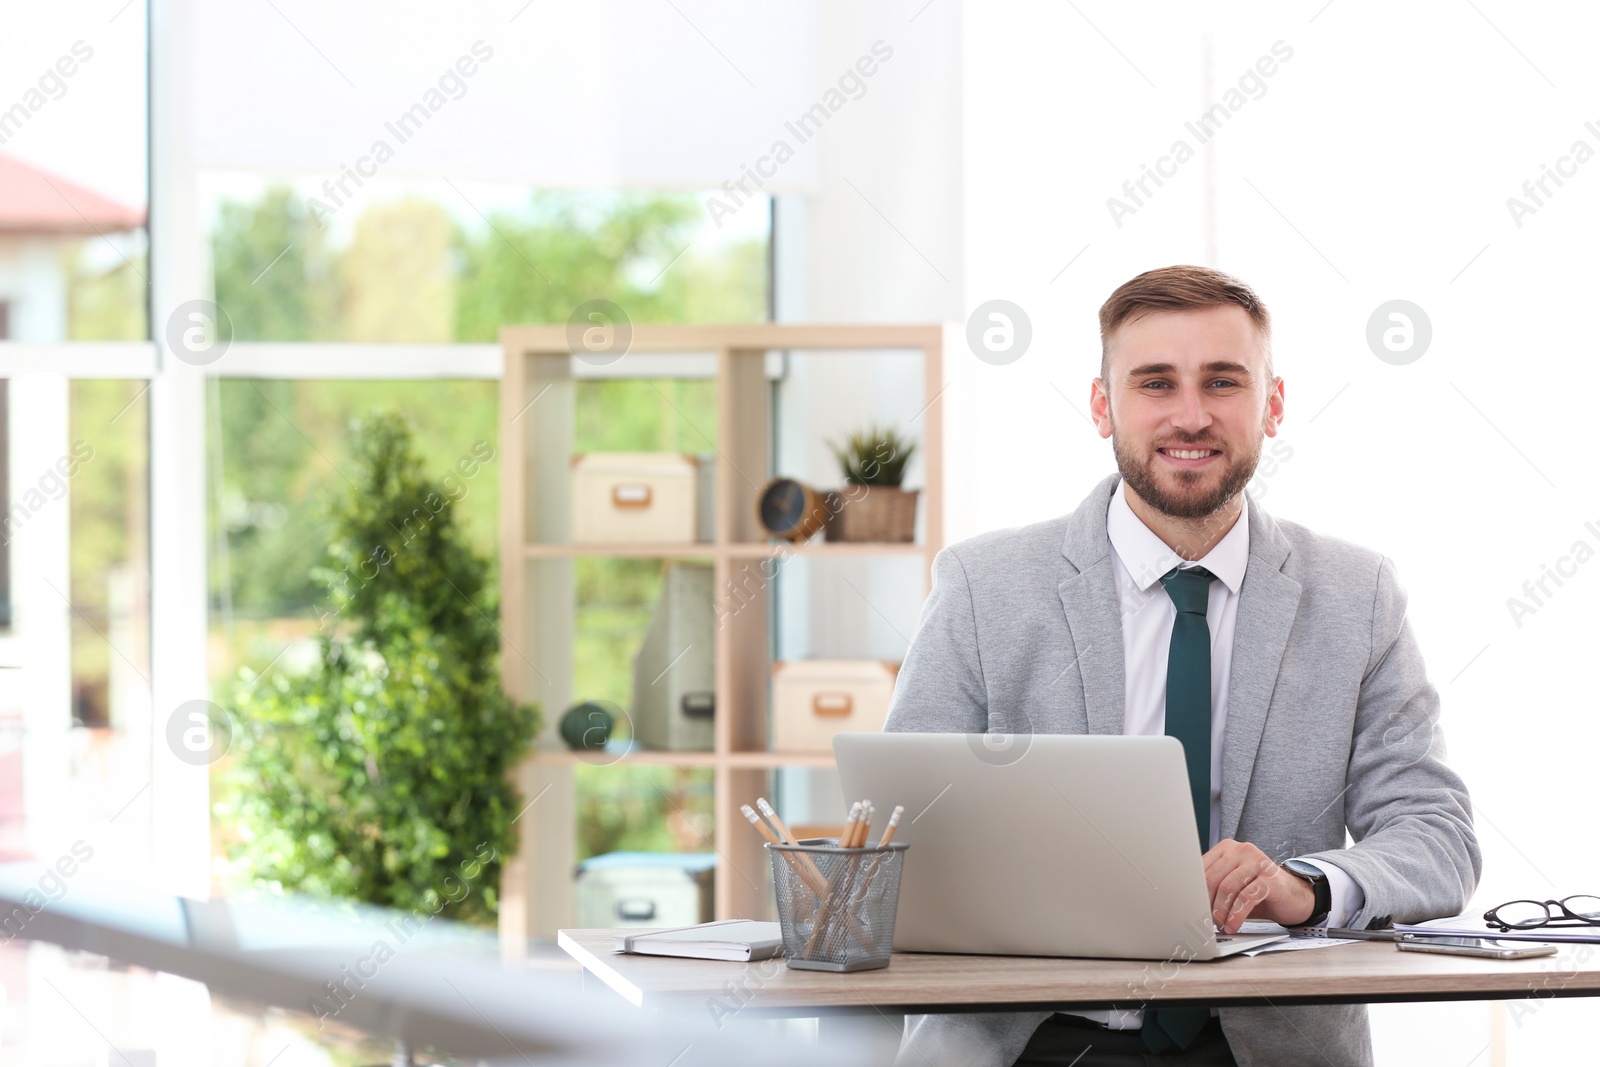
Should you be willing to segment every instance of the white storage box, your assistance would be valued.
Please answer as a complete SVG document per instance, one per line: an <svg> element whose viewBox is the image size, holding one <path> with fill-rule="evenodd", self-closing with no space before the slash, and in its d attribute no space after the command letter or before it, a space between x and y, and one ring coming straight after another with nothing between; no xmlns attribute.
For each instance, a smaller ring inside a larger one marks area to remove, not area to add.
<svg viewBox="0 0 1600 1067"><path fill-rule="evenodd" d="M577 865L575 890L577 926L586 929L616 927L683 927L713 920L712 876L716 858L715 853L690 853L614 852L584 860Z"/></svg>
<svg viewBox="0 0 1600 1067"><path fill-rule="evenodd" d="M670 751L711 751L714 743L714 569L709 564L675 560L667 565L663 578L662 591L633 666L632 720L634 740L642 747Z"/></svg>
<svg viewBox="0 0 1600 1067"><path fill-rule="evenodd" d="M772 684L772 749L779 752L831 752L833 735L842 731L882 731L899 664L874 660L817 660L774 662Z"/></svg>
<svg viewBox="0 0 1600 1067"><path fill-rule="evenodd" d="M638 543L680 544L713 541L714 456L699 457L680 453L596 453L574 455L572 462L572 540L573 544Z"/></svg>

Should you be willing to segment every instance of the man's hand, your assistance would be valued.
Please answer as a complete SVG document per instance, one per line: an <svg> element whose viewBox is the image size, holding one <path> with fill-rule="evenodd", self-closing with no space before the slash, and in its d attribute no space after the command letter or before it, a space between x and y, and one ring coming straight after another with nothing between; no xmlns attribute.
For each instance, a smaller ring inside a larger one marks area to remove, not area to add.
<svg viewBox="0 0 1600 1067"><path fill-rule="evenodd" d="M1306 881L1283 869L1253 844L1227 838L1204 854L1203 862L1214 922L1226 934L1236 933L1247 917L1288 925L1295 925L1309 920L1315 906L1315 892Z"/></svg>

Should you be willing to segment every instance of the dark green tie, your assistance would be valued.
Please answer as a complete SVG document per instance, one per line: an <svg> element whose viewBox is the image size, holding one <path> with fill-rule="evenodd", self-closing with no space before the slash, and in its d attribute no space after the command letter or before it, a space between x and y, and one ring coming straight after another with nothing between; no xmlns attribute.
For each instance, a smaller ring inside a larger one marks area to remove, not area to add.
<svg viewBox="0 0 1600 1067"><path fill-rule="evenodd" d="M1216 577L1204 568L1174 569L1160 580L1177 609L1169 649L1165 714L1165 734L1178 738L1183 745L1198 839L1202 854L1209 848L1211 775L1211 640L1206 617L1210 584ZM1141 1034L1150 1051L1162 1053L1187 1049L1209 1020L1209 1011L1202 1008L1147 1008Z"/></svg>
<svg viewBox="0 0 1600 1067"><path fill-rule="evenodd" d="M1211 696L1211 639L1206 617L1210 585L1216 577L1204 568L1171 571L1160 580L1177 609L1169 648L1165 716L1165 733L1180 740L1183 745L1201 853L1209 849L1212 747Z"/></svg>

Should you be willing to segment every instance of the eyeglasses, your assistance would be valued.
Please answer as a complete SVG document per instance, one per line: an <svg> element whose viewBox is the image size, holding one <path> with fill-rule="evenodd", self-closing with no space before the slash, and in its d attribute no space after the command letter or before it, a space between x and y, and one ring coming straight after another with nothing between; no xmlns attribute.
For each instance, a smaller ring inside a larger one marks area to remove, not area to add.
<svg viewBox="0 0 1600 1067"><path fill-rule="evenodd" d="M1532 900L1516 900L1499 905L1484 914L1486 924L1501 930L1523 930L1549 926L1553 927L1600 926L1600 896L1576 895L1559 900L1536 901Z"/></svg>

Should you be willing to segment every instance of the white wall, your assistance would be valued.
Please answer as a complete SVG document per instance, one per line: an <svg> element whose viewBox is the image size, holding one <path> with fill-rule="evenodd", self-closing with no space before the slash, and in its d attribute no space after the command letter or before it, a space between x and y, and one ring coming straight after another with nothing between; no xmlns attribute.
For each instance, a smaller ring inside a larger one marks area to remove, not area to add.
<svg viewBox="0 0 1600 1067"><path fill-rule="evenodd" d="M782 322L940 322L960 317L962 260L960 136L960 8L955 4L913 5L821 5L817 81L825 89L863 57L893 51L866 81L866 92L840 109L801 151L814 151L818 187L812 195L776 199L777 317ZM776 470L822 488L838 488L842 478L825 442L873 422L897 427L921 439L922 361L911 355L858 357L847 354L801 354L792 359L777 394ZM786 564L778 579L779 655L901 659L915 626L925 590L922 569L914 560L796 561ZM783 774L781 800L814 820L844 817L833 772ZM924 468L916 456L907 470L906 488L921 487Z"/></svg>
<svg viewBox="0 0 1600 1067"><path fill-rule="evenodd" d="M1582 139L1600 151L1594 68L1583 48L1596 34L1593 9L1423 4L1316 3L1210 8L1211 90L1204 90L1203 30L1186 4L964 5L965 277L968 306L999 296L1023 305L1034 322L1034 349L1007 367L955 363L948 454L969 469L951 501L952 537L1060 514L1114 465L1081 416L1097 357L1095 308L1119 282L1158 264L1211 262L1255 284L1277 318L1276 357L1289 392L1284 437L1294 455L1264 483L1263 505L1279 516L1382 550L1396 561L1411 594L1410 616L1442 696L1453 761L1472 787L1487 865L1475 908L1518 896L1561 896L1600 886L1600 855L1587 846L1597 700L1586 666L1593 657L1600 563L1584 564L1517 626L1506 601L1581 541L1600 551L1600 503L1588 458L1600 162L1587 163L1517 228L1505 201ZM1513 1005L1502 1054L1490 1045L1490 1010L1484 1005L1375 1008L1381 1062L1554 1062L1585 1038L1600 1009L1575 1002L1542 1003L1535 1014ZM1183 125L1281 39L1294 53L1215 137L1215 231L1208 229L1205 159L1190 161L1119 229L1105 201L1184 133ZM1364 340L1368 315L1394 297L1417 302L1433 320L1432 348L1409 367L1380 363Z"/></svg>

